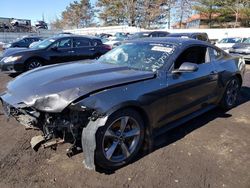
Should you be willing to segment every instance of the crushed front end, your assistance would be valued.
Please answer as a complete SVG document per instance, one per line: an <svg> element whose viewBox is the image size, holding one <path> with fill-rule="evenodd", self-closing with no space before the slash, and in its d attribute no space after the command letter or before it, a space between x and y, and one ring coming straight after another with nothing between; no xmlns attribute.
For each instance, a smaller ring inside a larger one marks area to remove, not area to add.
<svg viewBox="0 0 250 188"><path fill-rule="evenodd" d="M26 129L33 129L42 131L42 135L32 139L31 144L33 149L37 150L41 145L45 148L50 147L55 149L57 145L65 142L73 144L67 151L67 154L69 157L73 155L82 151L81 138L82 131L84 127L86 127L90 120L94 117L95 113L94 111L86 108L74 109L73 105L66 108L60 113L54 113L50 112L40 111L33 107L30 107L23 103L20 103L14 106L5 101L4 100L4 96L0 98L4 114L9 118L13 117L21 124L25 126Z"/></svg>

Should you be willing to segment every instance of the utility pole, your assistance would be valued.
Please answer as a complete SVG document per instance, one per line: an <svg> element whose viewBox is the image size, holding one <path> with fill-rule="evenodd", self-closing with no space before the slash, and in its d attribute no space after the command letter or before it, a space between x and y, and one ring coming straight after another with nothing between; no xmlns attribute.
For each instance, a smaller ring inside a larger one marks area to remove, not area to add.
<svg viewBox="0 0 250 188"><path fill-rule="evenodd" d="M168 4L169 4L168 11L168 29L172 28L171 27L171 23L170 25L171 21L171 5L172 1L170 0Z"/></svg>

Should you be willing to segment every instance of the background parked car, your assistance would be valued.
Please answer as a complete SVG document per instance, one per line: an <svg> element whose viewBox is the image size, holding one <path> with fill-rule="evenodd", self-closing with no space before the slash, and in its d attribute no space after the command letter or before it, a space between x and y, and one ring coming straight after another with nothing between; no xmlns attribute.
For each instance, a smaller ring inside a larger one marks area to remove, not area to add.
<svg viewBox="0 0 250 188"><path fill-rule="evenodd" d="M106 42L103 43L107 45L108 45L112 48L113 48L119 45L128 38L126 37L115 37L109 40L104 38L104 39L101 40Z"/></svg>
<svg viewBox="0 0 250 188"><path fill-rule="evenodd" d="M22 48L11 48L4 51L3 57L0 63L1 70L4 72L11 73L22 72L36 68L44 65L48 65L57 63L73 61L87 59L94 59L99 57L111 49L108 45L104 45L101 40L101 39L93 37L85 36L70 35L66 36L59 36L47 39L35 45L31 48L26 49Z"/></svg>
<svg viewBox="0 0 250 188"><path fill-rule="evenodd" d="M10 25L17 26L26 26L30 25L30 22L27 20L17 19L13 19L10 23L12 24Z"/></svg>
<svg viewBox="0 0 250 188"><path fill-rule="evenodd" d="M209 41L209 39L207 33L172 33L167 36L168 37L176 37L187 38L191 38L203 41Z"/></svg>
<svg viewBox="0 0 250 188"><path fill-rule="evenodd" d="M48 26L46 22L42 21L37 21L35 24L36 29L46 29L47 31L48 27Z"/></svg>
<svg viewBox="0 0 250 188"><path fill-rule="evenodd" d="M17 40L11 43L8 43L3 46L3 48L4 50L8 48L12 48L19 47L27 48L29 47L31 43L36 42L42 40L42 38L40 37L24 37L22 38Z"/></svg>
<svg viewBox="0 0 250 188"><path fill-rule="evenodd" d="M44 40L38 40L40 41L36 41L30 44L29 47L30 48L31 48L37 44L43 41Z"/></svg>
<svg viewBox="0 0 250 188"><path fill-rule="evenodd" d="M250 37L248 38L243 42L242 43L238 43L232 46L233 47L229 50L229 54L230 53L234 55L239 55L244 57L245 61L249 61L248 62L250 61Z"/></svg>
<svg viewBox="0 0 250 188"><path fill-rule="evenodd" d="M151 32L138 32L130 36L128 39L136 39L140 38L153 37L165 37L169 35L169 32L161 31L153 31Z"/></svg>
<svg viewBox="0 0 250 188"><path fill-rule="evenodd" d="M125 39L128 40L133 40L141 38L156 37L165 37L169 35L169 32L161 31L154 31L150 32L139 32L132 35ZM110 45L112 48L116 47L122 44L124 40L119 40L121 41L111 41L104 44L106 44Z"/></svg>
<svg viewBox="0 0 250 188"><path fill-rule="evenodd" d="M217 42L216 45L218 47L227 52L229 52L229 49L232 48L232 47L234 44L243 42L247 39L246 38L236 37L232 37L230 38L224 38Z"/></svg>

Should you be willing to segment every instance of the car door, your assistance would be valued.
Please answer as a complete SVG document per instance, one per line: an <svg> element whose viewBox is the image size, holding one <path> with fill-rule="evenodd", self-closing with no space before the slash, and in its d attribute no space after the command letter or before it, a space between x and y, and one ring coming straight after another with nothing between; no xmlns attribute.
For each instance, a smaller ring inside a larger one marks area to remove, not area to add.
<svg viewBox="0 0 250 188"><path fill-rule="evenodd" d="M76 54L74 58L76 60L93 59L95 57L96 51L96 46L92 45L92 43L90 39L83 37L75 37L73 40L73 50L74 50Z"/></svg>
<svg viewBox="0 0 250 188"><path fill-rule="evenodd" d="M165 114L164 119L165 119L164 123L168 123L185 116L189 114L212 104L212 102L215 98L215 91L217 87L217 82L218 76L215 71L213 63L210 60L209 51L207 47L203 46L192 46L183 51L176 59L170 71L167 75L168 89L168 94L167 105ZM198 70L194 72L173 73L172 70L178 69L184 62L194 63L198 65Z"/></svg>
<svg viewBox="0 0 250 188"><path fill-rule="evenodd" d="M48 53L49 53L51 63L57 63L73 61L75 57L76 54L72 47L72 39L69 37L67 38L60 39L53 43L50 48Z"/></svg>

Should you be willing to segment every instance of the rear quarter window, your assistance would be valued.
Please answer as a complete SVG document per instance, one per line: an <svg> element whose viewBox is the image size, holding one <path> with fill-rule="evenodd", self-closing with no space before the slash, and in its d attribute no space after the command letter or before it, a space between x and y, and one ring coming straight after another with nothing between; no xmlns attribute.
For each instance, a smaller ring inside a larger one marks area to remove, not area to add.
<svg viewBox="0 0 250 188"><path fill-rule="evenodd" d="M97 39L93 39L92 41L92 45L95 46L99 46L103 44L101 40Z"/></svg>
<svg viewBox="0 0 250 188"><path fill-rule="evenodd" d="M73 40L73 47L79 48L80 47L87 47L91 45L90 40L86 38L76 38L74 39Z"/></svg>

